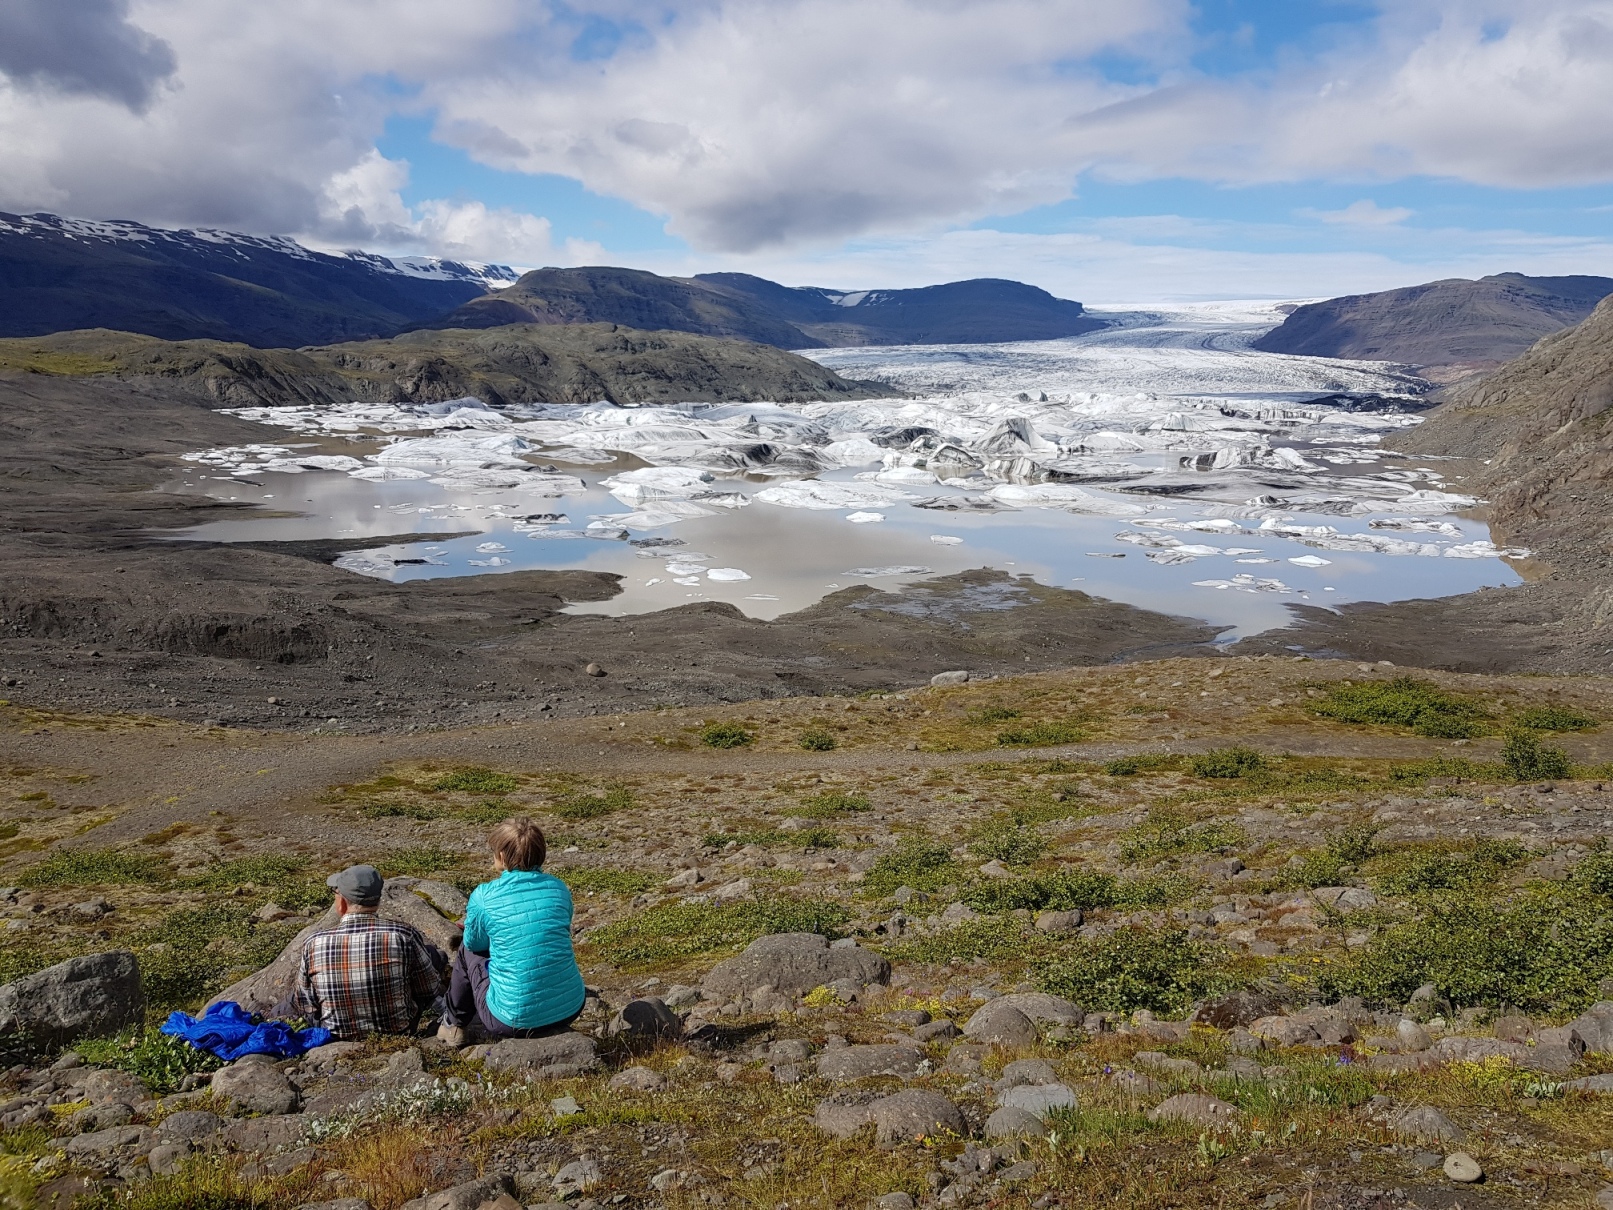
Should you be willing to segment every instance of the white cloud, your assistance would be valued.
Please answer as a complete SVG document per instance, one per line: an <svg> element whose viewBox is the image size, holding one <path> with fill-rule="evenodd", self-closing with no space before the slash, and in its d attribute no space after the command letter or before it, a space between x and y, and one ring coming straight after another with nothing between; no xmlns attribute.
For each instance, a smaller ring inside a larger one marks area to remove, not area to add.
<svg viewBox="0 0 1613 1210"><path fill-rule="evenodd" d="M1303 217L1314 218L1326 223L1350 226L1373 227L1396 225L1413 216L1414 210L1402 207L1381 207L1372 199L1361 199L1339 210L1323 211L1304 209L1299 212Z"/></svg>

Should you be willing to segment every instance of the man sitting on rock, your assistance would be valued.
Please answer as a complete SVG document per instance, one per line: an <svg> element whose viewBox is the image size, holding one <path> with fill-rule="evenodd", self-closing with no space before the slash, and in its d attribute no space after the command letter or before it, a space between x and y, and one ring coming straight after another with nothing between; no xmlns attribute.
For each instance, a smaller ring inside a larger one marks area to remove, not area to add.
<svg viewBox="0 0 1613 1210"><path fill-rule="evenodd" d="M421 1015L443 991L436 963L422 934L410 925L378 916L384 881L374 866L356 865L331 876L326 883L335 889L335 904L340 920L336 927L313 934L306 943L287 1012L329 1029L336 1039L357 1040L370 1033L403 1034L416 1032Z"/></svg>

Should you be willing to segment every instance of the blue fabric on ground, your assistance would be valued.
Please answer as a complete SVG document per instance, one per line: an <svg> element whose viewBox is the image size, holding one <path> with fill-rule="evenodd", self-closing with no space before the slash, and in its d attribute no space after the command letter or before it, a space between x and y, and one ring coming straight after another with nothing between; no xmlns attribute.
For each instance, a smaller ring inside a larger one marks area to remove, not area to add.
<svg viewBox="0 0 1613 1210"><path fill-rule="evenodd" d="M248 1055L263 1054L281 1058L299 1057L310 1049L330 1042L333 1034L327 1029L318 1026L297 1032L281 1021L254 1022L253 1016L236 1003L227 1001L211 1005L199 1019L175 1010L159 1030L164 1034L181 1038L225 1061L232 1061Z"/></svg>

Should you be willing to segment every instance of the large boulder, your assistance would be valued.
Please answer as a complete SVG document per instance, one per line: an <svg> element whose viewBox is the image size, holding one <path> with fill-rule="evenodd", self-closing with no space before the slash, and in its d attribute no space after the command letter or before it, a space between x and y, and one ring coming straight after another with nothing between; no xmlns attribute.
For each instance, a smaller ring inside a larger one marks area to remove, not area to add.
<svg viewBox="0 0 1613 1210"><path fill-rule="evenodd" d="M0 1036L18 1036L43 1049L67 1045L80 1038L112 1035L144 1020L145 1002L138 963L132 952L121 950L71 959L0 987Z"/></svg>
<svg viewBox="0 0 1613 1210"><path fill-rule="evenodd" d="M1585 1045L1586 1050L1593 1053L1613 1053L1613 1001L1602 1001L1595 1004L1578 1018L1569 1023L1568 1028L1579 1034Z"/></svg>
<svg viewBox="0 0 1613 1210"><path fill-rule="evenodd" d="M751 943L740 955L717 964L701 983L707 997L739 997L766 987L786 996L799 996L822 986L848 980L860 986L886 983L890 976L890 965L884 958L856 946L831 946L826 936L808 933L766 935Z"/></svg>
<svg viewBox="0 0 1613 1210"><path fill-rule="evenodd" d="M446 955L459 934L460 926L433 906L434 900L452 907L459 903L451 886L400 876L385 882L378 915L408 924L420 930L426 941L436 946ZM333 928L339 921L333 904L320 919L301 930L271 963L220 992L208 1005L232 1000L250 1012L267 1013L287 997L293 988L306 941L316 933Z"/></svg>
<svg viewBox="0 0 1613 1210"><path fill-rule="evenodd" d="M214 1098L226 1101L239 1113L270 1116L290 1114L298 1107L299 1093L283 1072L271 1062L250 1056L219 1069L213 1074L210 1085Z"/></svg>
<svg viewBox="0 0 1613 1210"><path fill-rule="evenodd" d="M1200 1023L1222 1030L1246 1027L1261 1019L1279 1014L1282 1006L1271 996L1255 991L1241 990L1199 1003L1189 1017L1190 1022Z"/></svg>
<svg viewBox="0 0 1613 1210"><path fill-rule="evenodd" d="M592 1039L580 1033L567 1031L549 1037L530 1039L506 1039L499 1042L470 1048L469 1053L475 1057L480 1057L488 1067L500 1070L521 1071L540 1079L572 1078L594 1070L599 1062L596 1045Z"/></svg>
<svg viewBox="0 0 1613 1210"><path fill-rule="evenodd" d="M843 1046L825 1050L819 1055L817 1066L820 1077L837 1083L878 1076L893 1076L904 1079L917 1075L925 1058L924 1053L915 1047L897 1044L872 1044Z"/></svg>
<svg viewBox="0 0 1613 1210"><path fill-rule="evenodd" d="M989 1000L973 1014L963 1028L964 1035L975 1040L1005 1046L1033 1045L1041 1035L1066 1035L1082 1028L1085 1018L1085 1012L1070 1001L1049 994L1032 992L1008 994Z"/></svg>

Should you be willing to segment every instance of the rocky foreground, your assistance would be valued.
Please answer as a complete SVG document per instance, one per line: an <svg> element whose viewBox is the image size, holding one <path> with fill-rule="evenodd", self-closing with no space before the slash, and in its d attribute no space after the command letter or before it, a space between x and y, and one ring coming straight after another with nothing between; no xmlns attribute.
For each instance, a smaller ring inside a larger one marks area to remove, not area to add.
<svg viewBox="0 0 1613 1210"><path fill-rule="evenodd" d="M900 694L774 702L442 733L413 742L204 729L125 716L0 714L0 795L7 823L0 1027L13 1057L0 1118L7 1178L58 1208L77 1195L135 1207L340 1204L340 1210L539 1205L804 1206L1589 1206L1613 1180L1613 855L1609 688L1599 680L1433 676L1374 665L1243 659L1176 661L947 684ZM469 888L486 875L478 838L492 820L532 813L550 833L552 870L571 884L590 1009L562 1038L448 1050L427 1037L334 1045L295 1061L217 1064L152 1032L168 1011L223 997L263 1008L302 936L328 918L323 873L360 858L388 873L387 909L445 943ZM59 991L71 982L88 1009L70 1030Z"/></svg>

